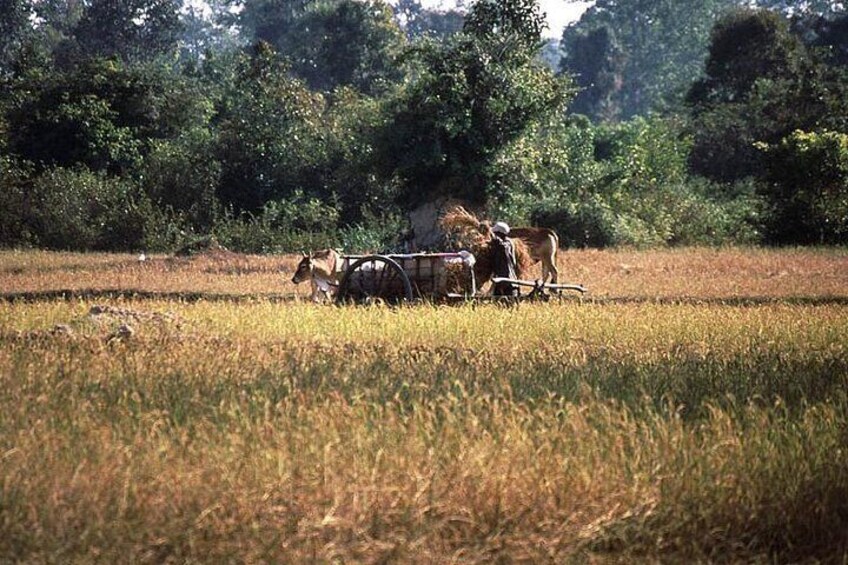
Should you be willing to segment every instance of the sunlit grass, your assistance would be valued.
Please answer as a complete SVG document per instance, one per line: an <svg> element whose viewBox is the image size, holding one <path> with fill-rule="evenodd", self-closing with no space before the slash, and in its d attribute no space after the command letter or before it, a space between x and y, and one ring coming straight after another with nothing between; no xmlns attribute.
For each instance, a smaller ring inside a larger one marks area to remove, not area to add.
<svg viewBox="0 0 848 565"><path fill-rule="evenodd" d="M0 329L7 331L49 330L55 324L67 324L84 332L95 327L97 316L88 313L92 305L107 304L125 314L105 318L116 321L167 313L188 322L182 333L190 337L192 333L269 341L299 340L322 344L388 344L406 347L450 347L497 351L502 354L554 347L609 347L611 353L628 350L643 356L662 355L683 345L688 349L736 355L755 344L780 348L841 347L848 337L845 321L846 308L841 305L812 306L784 304L739 307L730 305L607 304L603 305L571 303L525 304L513 308L493 305L384 307L319 307L306 303L279 303L260 301L247 303L213 302L184 303L152 300L122 301L53 301L34 303L0 303Z"/></svg>
<svg viewBox="0 0 848 565"><path fill-rule="evenodd" d="M492 305L341 308L261 299L236 302L121 299L0 302L0 561L51 562L260 562L345 561L349 562L636 561L841 561L848 549L848 306L836 301L804 305L776 300L754 305L688 300L681 303L572 301L505 308ZM207 275L196 264L175 271L189 290ZM840 254L816 251L799 261L832 260ZM79 273L89 267L79 255L71 262ZM55 259L38 256L40 269Z"/></svg>

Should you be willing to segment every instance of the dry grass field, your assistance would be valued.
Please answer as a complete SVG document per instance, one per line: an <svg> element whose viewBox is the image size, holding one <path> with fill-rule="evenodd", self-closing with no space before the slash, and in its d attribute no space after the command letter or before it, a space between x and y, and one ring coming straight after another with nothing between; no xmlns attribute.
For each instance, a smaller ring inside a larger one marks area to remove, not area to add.
<svg viewBox="0 0 848 565"><path fill-rule="evenodd" d="M655 301L684 299L717 300L796 298L809 299L848 298L848 251L829 249L791 249L771 250L745 248L741 249L684 249L641 251L615 250L569 250L560 252L561 280L588 285L591 297L602 299ZM191 257L153 256L141 263L135 255L0 251L0 294L113 289L157 294L198 293L284 298L309 295L305 286L298 289L289 280L300 257L294 256L248 256L222 251Z"/></svg>
<svg viewBox="0 0 848 565"><path fill-rule="evenodd" d="M560 254L561 279L589 286L587 298L507 307L492 305L377 307L316 306L306 302L307 291L288 282L298 257L259 257L220 252L187 258L33 252L0 252L0 500L0 562L250 562L418 562L422 563L704 561L755 562L846 561L848 549L848 250L685 249L656 251L567 251Z"/></svg>

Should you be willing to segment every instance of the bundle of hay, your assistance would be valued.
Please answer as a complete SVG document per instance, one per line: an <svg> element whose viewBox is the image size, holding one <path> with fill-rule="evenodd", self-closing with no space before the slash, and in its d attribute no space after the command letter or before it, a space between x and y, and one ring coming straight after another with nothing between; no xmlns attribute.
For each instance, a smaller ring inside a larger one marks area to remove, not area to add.
<svg viewBox="0 0 848 565"><path fill-rule="evenodd" d="M439 224L444 233L461 248L469 250L475 255L476 261L474 269L478 285L481 286L490 280L493 275L494 255L496 250L492 245L492 238L491 223L486 220L482 220L461 206L457 206L447 211L441 218ZM517 275L520 279L533 263L528 247L522 240L510 238L513 243L516 255L517 265Z"/></svg>
<svg viewBox="0 0 848 565"><path fill-rule="evenodd" d="M442 275L444 278L444 284L440 286L448 293L466 294L471 292L472 288L472 280L467 267L463 262L452 262L444 265L444 269Z"/></svg>
<svg viewBox="0 0 848 565"><path fill-rule="evenodd" d="M491 225L489 221L481 220L461 206L457 206L445 212L439 220L439 226L448 237L459 246L467 249L476 255L478 250L485 248L489 243L492 237Z"/></svg>

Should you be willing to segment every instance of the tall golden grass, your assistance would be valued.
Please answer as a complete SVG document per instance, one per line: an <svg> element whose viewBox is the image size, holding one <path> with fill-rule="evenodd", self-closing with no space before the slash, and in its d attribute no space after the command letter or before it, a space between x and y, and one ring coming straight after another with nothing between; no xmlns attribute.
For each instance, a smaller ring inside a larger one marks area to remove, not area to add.
<svg viewBox="0 0 848 565"><path fill-rule="evenodd" d="M262 299L261 293L276 291L269 281L256 300L239 302L132 299L0 301L0 562L215 562L770 561L845 560L848 549L848 307L824 281L845 276L841 251L787 252L698 250L646 254L624 251L597 253L594 273L609 273L606 302L527 304L511 309L492 305L341 308ZM779 284L764 291L754 283L735 289L744 298L775 296L783 298L742 304L706 293L678 303L655 303L649 293L654 265L676 266L667 279L686 278L698 289L695 265L748 265L750 278L775 267L819 274L820 287L794 296ZM88 269L108 279L124 258L36 255L32 262L0 263L2 275L46 284L40 271L52 269L57 289ZM236 280L267 276L252 269L269 263L269 276L290 258L231 258L219 258L220 292L248 293ZM171 271L173 288L201 289L208 274L202 258ZM224 261L240 261L251 267L238 274L220 268ZM643 281L623 290L614 283L627 277ZM819 296L823 300L798 303L802 296Z"/></svg>

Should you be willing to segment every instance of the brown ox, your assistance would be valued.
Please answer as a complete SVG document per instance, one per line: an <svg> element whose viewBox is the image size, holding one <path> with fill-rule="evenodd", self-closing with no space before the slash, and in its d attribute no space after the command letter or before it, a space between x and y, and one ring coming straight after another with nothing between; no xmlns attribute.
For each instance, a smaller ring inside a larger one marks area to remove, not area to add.
<svg viewBox="0 0 848 565"><path fill-rule="evenodd" d="M304 254L291 280L295 285L307 280L311 282L312 293L311 298L313 302L320 302L326 299L332 299L331 290L338 285L340 261L340 256L338 252L332 249L326 249Z"/></svg>
<svg viewBox="0 0 848 565"><path fill-rule="evenodd" d="M542 282L547 282L550 275L550 283L558 283L557 253L559 248L559 238L555 231L548 228L534 227L517 227L510 229L509 237L520 239L526 244L533 262L542 262Z"/></svg>

